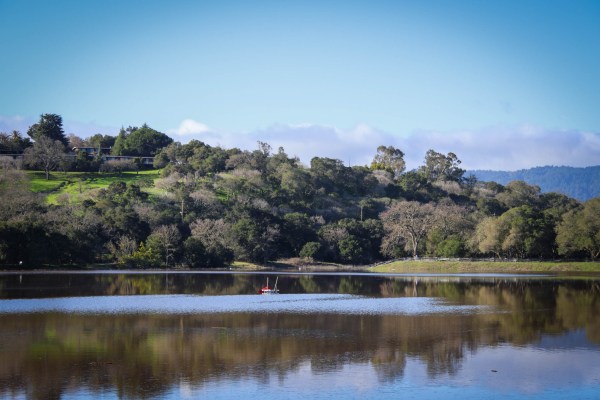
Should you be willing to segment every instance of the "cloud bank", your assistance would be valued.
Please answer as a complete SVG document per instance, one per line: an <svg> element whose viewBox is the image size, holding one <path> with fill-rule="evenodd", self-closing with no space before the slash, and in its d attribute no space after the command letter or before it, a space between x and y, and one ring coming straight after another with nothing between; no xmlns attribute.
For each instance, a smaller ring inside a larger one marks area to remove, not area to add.
<svg viewBox="0 0 600 400"><path fill-rule="evenodd" d="M406 149L412 148L417 149L422 153L429 147L441 152L454 152L463 162L463 168L471 169L515 170L547 165L583 167L600 164L600 132L595 132L572 130L557 130L545 129L529 125L493 127L473 131L443 132L428 131L416 132L402 141ZM412 162L416 161L412 153L410 157Z"/></svg>
<svg viewBox="0 0 600 400"><path fill-rule="evenodd" d="M172 138L183 143L196 139L212 145L227 148L237 147L246 150L256 150L258 141L269 143L275 151L282 146L290 156L297 156L307 166L313 156L328 157L341 160L347 165L369 165L379 145L392 145L404 151L408 170L416 168L423 164L425 154L430 148L443 153L454 152L462 162L462 167L466 169L515 170L545 165L584 167L600 164L600 132L573 130L547 129L532 125L496 126L472 130L448 131L420 130L405 136L381 130L366 124L360 124L350 129L316 124L277 124L261 129L245 132L233 132L216 129L193 119L185 119L175 128L165 130ZM87 137L98 132L116 134L118 128L108 128L90 123L64 121L65 132ZM10 132L16 129L25 135L29 126L38 121L23 116L0 116L0 132Z"/></svg>
<svg viewBox="0 0 600 400"><path fill-rule="evenodd" d="M204 124L190 120L186 120L177 128L168 131L177 134L178 139L183 143L193 139L200 140L211 145L227 148L235 147L247 150L254 150L258 148L258 141L269 143L275 151L282 146L288 155L300 157L301 161L308 165L313 156L326 157L339 159L350 165L362 165L370 163L378 145L393 142L394 136L365 125L359 125L349 130L343 130L330 126L310 124L278 124L259 130L247 132L228 132L211 129ZM197 126L196 130L187 127Z"/></svg>
<svg viewBox="0 0 600 400"><path fill-rule="evenodd" d="M557 165L582 167L600 164L600 132L569 130L553 130L527 125L490 127L476 130L452 131L443 132L422 130L403 137L362 124L347 130L329 126L312 124L301 124L297 125L279 124L255 131L241 133L225 132L212 129L201 123L187 119L175 131L183 143L195 138L212 145L218 145L226 148L235 147L252 150L257 148L257 141L267 142L275 149L282 146L289 155L297 156L307 165L314 156L337 158L351 165L369 165L379 145L391 145L403 150L409 170L422 165L425 154L430 148L443 153L454 152L462 162L462 168L470 169L517 170L536 166Z"/></svg>

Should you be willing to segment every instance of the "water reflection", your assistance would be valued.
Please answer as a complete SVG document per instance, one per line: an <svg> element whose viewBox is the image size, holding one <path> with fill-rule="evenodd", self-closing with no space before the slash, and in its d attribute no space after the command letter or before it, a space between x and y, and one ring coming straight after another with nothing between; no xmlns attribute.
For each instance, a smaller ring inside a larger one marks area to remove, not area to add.
<svg viewBox="0 0 600 400"><path fill-rule="evenodd" d="M145 296L100 296L40 299L15 299L3 301L0 313L37 313L46 312L111 314L138 313L174 314L223 313L241 312L270 314L293 313L312 314L316 313L355 314L397 314L468 313L486 310L486 306L479 306L452 304L439 299L421 297L377 298L343 294L304 294L298 295L242 296L149 295Z"/></svg>
<svg viewBox="0 0 600 400"><path fill-rule="evenodd" d="M81 396L113 398L226 397L241 393L271 398L284 389L289 397L397 397L399 392L420 398L439 396L470 398L489 397L489 393L545 398L572 395L582 398L600 388L600 307L596 280L479 280L439 281L420 278L415 291L414 278L287 276L279 280L288 295L270 297L238 294L251 293L264 281L264 276L228 275L211 282L203 276L169 276L165 284L165 275L145 276L70 276L70 284L94 280L93 290L74 288L78 296L145 290L146 296L58 297L51 299L17 299L13 281L4 279L4 296L12 299L0 300L0 396L8 397L24 394L28 398L50 399ZM52 291L48 285L22 277L29 291ZM58 292L69 282L68 276L63 276ZM352 295L353 288L361 288L361 296ZM340 304L351 304L350 310L340 310ZM413 305L418 312L407 312Z"/></svg>
<svg viewBox="0 0 600 400"><path fill-rule="evenodd" d="M267 278L279 276L278 287L282 293L338 293L388 297L407 296L425 296L460 297L471 287L488 287L492 286L513 289L528 288L551 290L558 284L568 282L569 286L590 290L595 294L600 293L600 282L591 278L587 279L567 281L548 276L483 275L443 276L430 275L416 276L377 276L365 274L344 275L338 274L244 273L137 273L132 271L128 273L30 273L21 274L0 273L0 298L66 297L88 295L192 294L218 295L255 294L264 284Z"/></svg>

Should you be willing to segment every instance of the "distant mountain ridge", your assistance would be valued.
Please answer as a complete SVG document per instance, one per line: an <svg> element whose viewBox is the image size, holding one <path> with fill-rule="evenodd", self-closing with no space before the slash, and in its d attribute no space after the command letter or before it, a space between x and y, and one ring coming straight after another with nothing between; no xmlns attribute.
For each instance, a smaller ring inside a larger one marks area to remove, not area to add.
<svg viewBox="0 0 600 400"><path fill-rule="evenodd" d="M600 196L600 164L599 166L583 167L584 168L561 166L547 166L511 171L474 170L466 172L465 176L472 174L480 181L493 181L503 185L515 180L521 180L533 185L539 186L544 193L551 192L559 192L581 201L585 201L595 197Z"/></svg>

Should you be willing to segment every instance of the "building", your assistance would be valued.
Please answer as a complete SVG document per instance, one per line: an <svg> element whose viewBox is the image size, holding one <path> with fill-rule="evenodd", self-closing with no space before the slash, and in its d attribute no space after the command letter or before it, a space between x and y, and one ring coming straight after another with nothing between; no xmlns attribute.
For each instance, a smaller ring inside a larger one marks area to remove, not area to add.
<svg viewBox="0 0 600 400"><path fill-rule="evenodd" d="M110 154L111 148L81 147L74 147L72 150L75 154L79 152L85 152L89 158L95 158L100 150L100 158L101 162L114 161L118 161L122 160L124 161L131 160L135 162L138 162L142 165L148 167L152 167L154 162L154 157L125 156L116 156Z"/></svg>

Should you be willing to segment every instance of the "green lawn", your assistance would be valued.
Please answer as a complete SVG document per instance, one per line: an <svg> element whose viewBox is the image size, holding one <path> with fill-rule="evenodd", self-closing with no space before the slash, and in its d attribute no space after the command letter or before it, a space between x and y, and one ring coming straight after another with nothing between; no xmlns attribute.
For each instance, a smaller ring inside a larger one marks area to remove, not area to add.
<svg viewBox="0 0 600 400"><path fill-rule="evenodd" d="M150 193L156 192L154 185L155 180L160 177L160 170L145 170L138 173L134 172L110 173L88 172L53 172L50 176L50 180L46 180L44 171L26 171L30 181L30 187L33 192L43 193L47 194L47 202L50 204L55 204L63 198L68 196L70 202L80 202L91 196L95 190L108 187L112 182L122 181L128 183L136 182L142 186L144 190Z"/></svg>
<svg viewBox="0 0 600 400"><path fill-rule="evenodd" d="M40 171L25 171L30 181L30 189L34 192L50 192L56 190L61 186L65 184L65 180L52 178L50 180L46 180L44 172Z"/></svg>

